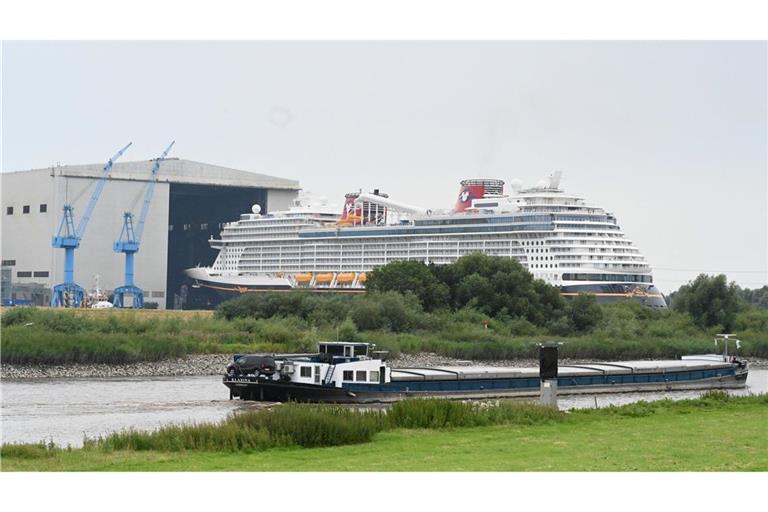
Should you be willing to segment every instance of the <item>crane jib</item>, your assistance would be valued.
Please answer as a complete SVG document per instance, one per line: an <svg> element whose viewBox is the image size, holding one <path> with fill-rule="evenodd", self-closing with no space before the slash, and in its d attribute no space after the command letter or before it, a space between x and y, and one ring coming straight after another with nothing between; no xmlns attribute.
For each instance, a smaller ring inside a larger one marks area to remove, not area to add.
<svg viewBox="0 0 768 512"><path fill-rule="evenodd" d="M175 143L173 140L159 158L155 161L147 184L142 207L136 227L134 227L132 212L125 212L123 226L118 240L112 245L115 252L121 252L125 254L125 261L124 282L123 286L116 288L114 292L114 306L119 307L126 307L125 296L133 296L132 308L142 308L144 304L144 297L143 290L134 284L134 254L139 251L144 225L150 206L160 166Z"/></svg>
<svg viewBox="0 0 768 512"><path fill-rule="evenodd" d="M64 282L53 286L51 301L51 307L69 306L80 307L85 299L85 290L74 282L74 250L79 247L80 241L83 237L89 221L102 192L114 163L133 143L129 142L126 146L119 150L105 165L83 215L76 230L74 226L73 207L71 203L64 204L63 215L57 234L52 240L52 247L65 249L64 268Z"/></svg>

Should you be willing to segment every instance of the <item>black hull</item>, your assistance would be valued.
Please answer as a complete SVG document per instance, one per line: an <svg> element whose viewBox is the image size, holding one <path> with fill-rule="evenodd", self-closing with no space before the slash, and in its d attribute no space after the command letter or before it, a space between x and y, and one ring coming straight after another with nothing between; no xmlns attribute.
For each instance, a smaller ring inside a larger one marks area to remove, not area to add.
<svg viewBox="0 0 768 512"><path fill-rule="evenodd" d="M296 287L273 285L245 286L231 285L223 283L214 283L201 280L194 280L194 284L191 288L190 294L207 307L214 307L221 302L250 293L279 292L287 292L298 291L306 293L358 294L366 292L364 288L338 288ZM594 295L597 303L610 303L626 301L637 302L655 308L663 309L667 307L665 299L659 290L653 285L598 284L594 285L575 285L559 287L562 296L566 299L570 299L582 293Z"/></svg>
<svg viewBox="0 0 768 512"><path fill-rule="evenodd" d="M655 308L663 309L667 308L666 302L661 292L654 285L642 284L619 284L612 283L606 284L573 285L560 287L561 295L567 299L572 298L582 293L594 295L598 303L610 303L627 301L640 303Z"/></svg>

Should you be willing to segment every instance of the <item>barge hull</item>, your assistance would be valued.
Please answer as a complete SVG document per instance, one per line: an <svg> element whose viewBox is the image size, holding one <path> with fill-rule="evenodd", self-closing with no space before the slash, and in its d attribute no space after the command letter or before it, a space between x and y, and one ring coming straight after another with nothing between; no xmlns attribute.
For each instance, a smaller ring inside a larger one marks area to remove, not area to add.
<svg viewBox="0 0 768 512"><path fill-rule="evenodd" d="M230 397L248 400L279 402L295 401L300 402L353 404L376 403L389 403L412 398L482 399L505 398L528 398L540 396L540 387L500 388L453 390L412 390L406 385L400 391L369 390L328 386L307 385L265 380L244 382L240 380L225 380L224 384L230 389ZM730 375L694 380L683 380L660 382L605 384L601 385L569 385L565 379L559 379L558 395L567 395L670 391L720 389L736 389L746 387L747 372L736 372ZM399 385L408 384L400 381Z"/></svg>

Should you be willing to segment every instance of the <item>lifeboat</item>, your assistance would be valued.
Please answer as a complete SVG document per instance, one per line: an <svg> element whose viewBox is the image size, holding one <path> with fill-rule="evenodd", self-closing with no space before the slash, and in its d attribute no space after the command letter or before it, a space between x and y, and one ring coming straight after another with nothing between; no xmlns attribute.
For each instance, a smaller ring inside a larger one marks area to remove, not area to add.
<svg viewBox="0 0 768 512"><path fill-rule="evenodd" d="M360 283L362 283L366 282L367 278L367 277L365 273L361 273L358 280L359 280Z"/></svg>
<svg viewBox="0 0 768 512"><path fill-rule="evenodd" d="M308 284L311 282L312 278L312 274L310 273L304 273L300 274L295 275L295 281L299 284Z"/></svg>
<svg viewBox="0 0 768 512"><path fill-rule="evenodd" d="M353 282L355 278L355 274L353 273L342 273L338 275L337 279L337 283L342 284L348 284Z"/></svg>
<svg viewBox="0 0 768 512"><path fill-rule="evenodd" d="M336 221L336 224L342 226L348 226L352 225L353 226L357 224L362 224L363 219L361 215L358 215L350 213L347 216Z"/></svg>
<svg viewBox="0 0 768 512"><path fill-rule="evenodd" d="M318 274L316 277L315 283L318 284L328 284L332 282L334 275L333 273L324 273L322 274Z"/></svg>

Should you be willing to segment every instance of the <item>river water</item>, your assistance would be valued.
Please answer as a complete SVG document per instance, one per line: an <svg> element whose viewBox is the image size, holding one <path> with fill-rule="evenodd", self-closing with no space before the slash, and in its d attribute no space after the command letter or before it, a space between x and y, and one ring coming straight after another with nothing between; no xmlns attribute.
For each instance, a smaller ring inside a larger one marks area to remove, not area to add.
<svg viewBox="0 0 768 512"><path fill-rule="evenodd" d="M228 400L228 390L222 385L220 376L198 376L194 377L55 379L3 381L0 386L2 394L2 443L51 441L62 446L81 446L84 436L94 437L129 428L151 430L165 424L220 420L236 410L261 406L257 403ZM559 398L560 409L603 407L645 400L696 398L704 391L676 391L672 392L627 393L586 395ZM733 394L768 393L768 368L751 368L746 389L728 391Z"/></svg>

